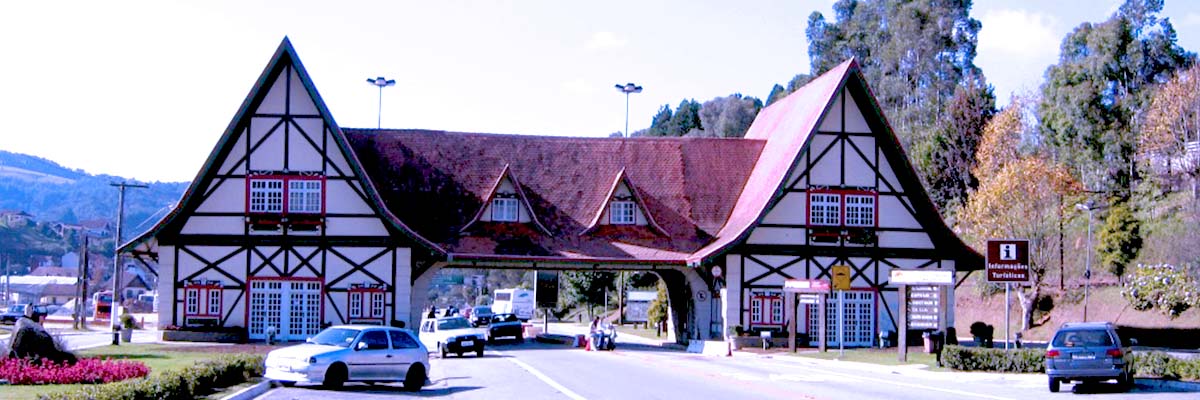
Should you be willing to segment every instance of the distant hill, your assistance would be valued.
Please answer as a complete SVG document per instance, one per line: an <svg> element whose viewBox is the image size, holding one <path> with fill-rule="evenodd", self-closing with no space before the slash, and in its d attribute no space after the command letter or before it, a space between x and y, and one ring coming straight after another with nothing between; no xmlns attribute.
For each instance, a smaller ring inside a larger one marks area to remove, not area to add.
<svg viewBox="0 0 1200 400"><path fill-rule="evenodd" d="M52 161L43 158L0 150L0 210L20 210L32 214L37 221L58 221L73 223L84 220L101 219L115 220L118 192L110 183L133 180L107 175L92 175L80 170L72 170ZM125 228L129 236L146 229L165 213L178 200L190 182L138 182L148 185L148 189L131 189L126 191Z"/></svg>

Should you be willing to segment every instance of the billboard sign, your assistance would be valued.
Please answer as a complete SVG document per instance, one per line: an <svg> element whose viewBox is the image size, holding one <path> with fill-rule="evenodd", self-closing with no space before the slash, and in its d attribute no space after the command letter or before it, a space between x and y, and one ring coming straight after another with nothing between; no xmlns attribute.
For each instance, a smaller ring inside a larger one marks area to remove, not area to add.
<svg viewBox="0 0 1200 400"><path fill-rule="evenodd" d="M557 308L559 280L559 275L557 271L544 271L540 270L536 272L535 299L535 306L539 308Z"/></svg>
<svg viewBox="0 0 1200 400"><path fill-rule="evenodd" d="M829 292L831 287L829 281L814 279L786 279L783 288L783 292L798 293L825 293Z"/></svg>
<svg viewBox="0 0 1200 400"><path fill-rule="evenodd" d="M911 285L915 284L924 285L950 285L954 284L954 271L950 270L908 270L894 269L890 271L890 283Z"/></svg>

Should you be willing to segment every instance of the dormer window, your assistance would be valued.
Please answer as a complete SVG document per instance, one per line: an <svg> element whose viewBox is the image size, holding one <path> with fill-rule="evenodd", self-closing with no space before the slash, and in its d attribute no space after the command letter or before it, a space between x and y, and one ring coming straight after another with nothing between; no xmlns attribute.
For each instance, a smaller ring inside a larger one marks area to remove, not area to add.
<svg viewBox="0 0 1200 400"><path fill-rule="evenodd" d="M636 223L636 203L630 198L625 199L619 198L610 202L610 208L609 212L610 218L610 223L616 225L631 225Z"/></svg>
<svg viewBox="0 0 1200 400"><path fill-rule="evenodd" d="M491 220L497 222L517 222L519 214L519 203L514 194L510 194L506 197L501 197L506 194L498 193L492 201L491 210Z"/></svg>

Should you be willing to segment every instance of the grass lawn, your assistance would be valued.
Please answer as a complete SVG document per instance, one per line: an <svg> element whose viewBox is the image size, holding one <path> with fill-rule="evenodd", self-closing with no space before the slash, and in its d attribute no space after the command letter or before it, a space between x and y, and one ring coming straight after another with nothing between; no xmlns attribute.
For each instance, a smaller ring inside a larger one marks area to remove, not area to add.
<svg viewBox="0 0 1200 400"><path fill-rule="evenodd" d="M150 377L168 370L182 369L199 361L215 358L221 353L253 353L264 354L272 347L264 346L232 346L190 345L140 344L124 344L120 346L106 346L76 352L80 357L102 357L140 361L150 368ZM36 399L40 395L54 393L84 386L82 383L73 385L6 385L0 392L0 399Z"/></svg>
<svg viewBox="0 0 1200 400"><path fill-rule="evenodd" d="M836 360L869 363L883 365L907 365L916 364L928 366L928 370L939 371L948 371L949 369L937 367L935 355L924 353L923 347L909 347L907 357L908 363L903 363L898 360L898 350L894 348L880 349L875 348L863 349L846 349L844 356L839 357L839 350L835 347L831 347L827 352L822 353L809 349L802 349L796 356L830 360Z"/></svg>

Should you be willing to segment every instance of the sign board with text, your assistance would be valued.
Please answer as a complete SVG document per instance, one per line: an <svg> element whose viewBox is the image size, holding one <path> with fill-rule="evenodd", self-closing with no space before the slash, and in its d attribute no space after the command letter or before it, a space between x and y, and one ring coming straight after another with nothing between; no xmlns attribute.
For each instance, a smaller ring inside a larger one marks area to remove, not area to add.
<svg viewBox="0 0 1200 400"><path fill-rule="evenodd" d="M834 265L830 267L832 279L832 285L834 290L850 290L851 286L851 270L849 265Z"/></svg>
<svg viewBox="0 0 1200 400"><path fill-rule="evenodd" d="M788 279L784 281L783 292L798 293L828 293L831 288L829 281L816 279Z"/></svg>
<svg viewBox="0 0 1200 400"><path fill-rule="evenodd" d="M535 295L536 307L543 308L557 308L559 282L559 275L557 271L550 271L538 270L536 273Z"/></svg>
<svg viewBox="0 0 1200 400"><path fill-rule="evenodd" d="M941 309L942 304L941 299L941 289L937 286L908 286L907 317L907 323L908 329L938 329L940 321Z"/></svg>
<svg viewBox="0 0 1200 400"><path fill-rule="evenodd" d="M913 270L891 269L889 283L894 284L921 285L950 285L954 284L954 271L950 270Z"/></svg>
<svg viewBox="0 0 1200 400"><path fill-rule="evenodd" d="M1004 239L1002 240L988 240L987 244L986 265L986 273L987 281L995 283L1024 282L1030 282L1029 241L1024 239Z"/></svg>

